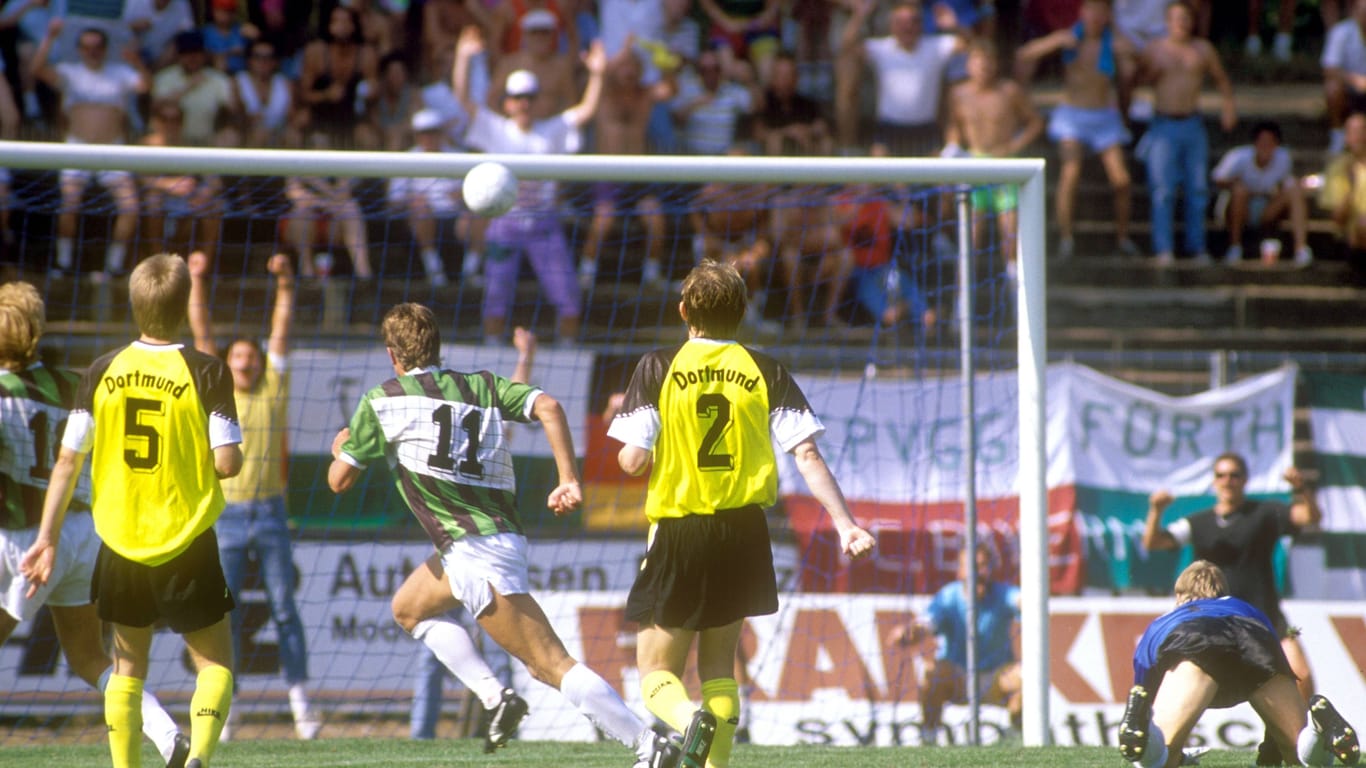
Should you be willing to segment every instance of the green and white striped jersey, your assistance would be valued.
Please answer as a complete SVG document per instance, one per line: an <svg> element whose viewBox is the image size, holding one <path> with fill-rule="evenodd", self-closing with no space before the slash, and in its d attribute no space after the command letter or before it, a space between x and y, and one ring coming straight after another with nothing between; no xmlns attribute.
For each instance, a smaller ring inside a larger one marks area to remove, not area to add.
<svg viewBox="0 0 1366 768"><path fill-rule="evenodd" d="M360 468L384 457L395 475L397 489L439 550L460 537L524 531L516 513L513 461L506 443L507 422L530 423L532 405L541 390L487 372L463 373L428 367L387 381L364 394L350 423L350 437L342 447L339 459Z"/></svg>
<svg viewBox="0 0 1366 768"><path fill-rule="evenodd" d="M43 499L70 409L73 405L79 376L66 371L48 368L39 363L18 371L0 370L0 528L15 530L33 527L40 522ZM89 471L82 471L73 495L73 508L89 509L90 493Z"/></svg>

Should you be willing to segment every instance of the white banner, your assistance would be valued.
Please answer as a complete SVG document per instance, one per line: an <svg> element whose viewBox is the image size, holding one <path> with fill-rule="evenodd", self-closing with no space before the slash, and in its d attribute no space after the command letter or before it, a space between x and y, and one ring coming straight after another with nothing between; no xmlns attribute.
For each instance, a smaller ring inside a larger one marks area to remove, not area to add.
<svg viewBox="0 0 1366 768"><path fill-rule="evenodd" d="M926 607L928 596L798 594L785 596L779 613L751 621L744 642L756 691L749 702L751 735L756 742L771 744L893 745L918 743L919 714L914 682L932 645L909 649L885 642L890 629ZM299 561L314 563L298 594L310 645L311 688L324 711L407 711L418 647L390 618L389 599L405 575L431 551L423 544L304 544L297 549ZM1172 605L1168 599L1055 598L1050 602L1052 647L1050 665L1053 741L1059 744L1112 744L1132 675L1131 652L1146 623ZM532 580L539 600L570 651L619 689L635 710L644 714L635 666L633 629L622 622L625 589L644 544L622 541L588 560L573 542L532 545ZM1366 621L1353 603L1289 602L1284 606L1291 623L1300 627L1319 689L1345 712L1366 712ZM31 670L3 683L11 693L0 699L0 714L38 715L99 707L99 698L59 664L41 673ZM530 680L516 664L515 686L529 699L532 714L521 729L524 739L592 740L598 737L590 724L556 692ZM154 640L149 688L177 706L187 701L193 684L178 636L160 631ZM1260 740L1262 729L1249 707L1209 711L1196 730L1196 738L1219 747L1248 747ZM282 679L273 673L241 675L238 700L244 709L285 713ZM27 625L0 649L0 669L18 670L28 650ZM1007 722L1004 711L989 707L983 713L988 741ZM961 707L946 712L952 738L962 741L967 714ZM256 646L273 643L273 627L257 628L248 640ZM797 553L779 547L779 569L791 573ZM561 591L545 588L552 583L574 588ZM246 603L263 599L247 592Z"/></svg>
<svg viewBox="0 0 1366 768"><path fill-rule="evenodd" d="M289 446L293 453L329 455L336 431L348 424L363 393L396 375L383 345L377 340L372 349L336 351L304 348L290 353ZM567 414L575 445L580 456L586 443L585 427L594 357L589 350L542 348L535 355L529 383L541 388L561 403ZM442 345L442 359L444 368L466 372L488 370L508 378L513 374L518 352L509 346L472 346ZM512 454L520 456L550 456L548 444L538 429L514 429L509 441Z"/></svg>

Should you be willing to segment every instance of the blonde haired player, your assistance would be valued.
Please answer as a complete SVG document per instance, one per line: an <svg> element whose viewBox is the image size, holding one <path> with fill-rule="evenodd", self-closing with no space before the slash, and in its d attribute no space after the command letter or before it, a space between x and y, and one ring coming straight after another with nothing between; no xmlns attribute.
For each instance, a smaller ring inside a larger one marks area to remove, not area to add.
<svg viewBox="0 0 1366 768"><path fill-rule="evenodd" d="M140 767L141 700L155 623L162 620L183 637L198 673L191 705L191 745L187 768L204 768L211 757L230 708L233 687L231 642L227 613L235 606L225 583L212 526L225 503L218 480L238 474L243 459L230 376L222 361L172 341L185 323L191 284L187 266L181 257L161 253L138 264L130 278L130 302L140 338L95 360L82 377L45 496L39 532L21 564L33 592L43 588L54 574L63 525L85 457L92 454L92 506L95 528L102 541L95 565L91 593L99 603L99 617L113 625L114 671L105 690L105 714L114 768Z"/></svg>

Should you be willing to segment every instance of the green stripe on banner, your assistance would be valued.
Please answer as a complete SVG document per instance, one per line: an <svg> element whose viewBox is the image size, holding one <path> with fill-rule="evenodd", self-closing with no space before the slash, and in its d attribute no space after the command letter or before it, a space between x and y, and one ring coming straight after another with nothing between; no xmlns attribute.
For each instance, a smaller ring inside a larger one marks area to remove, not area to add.
<svg viewBox="0 0 1366 768"><path fill-rule="evenodd" d="M1329 569L1357 569L1366 567L1366 533L1324 532L1322 538L1325 567Z"/></svg>
<svg viewBox="0 0 1366 768"><path fill-rule="evenodd" d="M1315 453L1314 462L1319 471L1319 486L1324 487L1350 487L1366 485L1366 457L1324 453Z"/></svg>
<svg viewBox="0 0 1366 768"><path fill-rule="evenodd" d="M1309 410L1309 421L1314 450L1321 453L1357 455L1366 456L1366 440L1362 440L1362 435L1366 435L1366 411L1320 408L1316 407Z"/></svg>
<svg viewBox="0 0 1366 768"><path fill-rule="evenodd" d="M1350 374L1322 373L1304 373L1309 406L1315 408L1333 408L1359 411L1366 410L1366 377Z"/></svg>

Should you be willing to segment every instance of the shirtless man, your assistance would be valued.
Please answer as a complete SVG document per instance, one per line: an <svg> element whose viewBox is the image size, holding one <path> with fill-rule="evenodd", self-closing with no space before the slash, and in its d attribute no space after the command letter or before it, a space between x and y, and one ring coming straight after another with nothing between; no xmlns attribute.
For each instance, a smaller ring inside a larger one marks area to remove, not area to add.
<svg viewBox="0 0 1366 768"><path fill-rule="evenodd" d="M1167 35L1145 47L1139 58L1139 81L1153 85L1156 114L1136 153L1146 164L1151 196L1153 248L1158 266L1170 266L1174 260L1173 220L1177 186L1184 187L1185 249L1199 264L1210 264L1205 235L1205 219L1208 196L1209 142L1203 121L1198 112L1198 99L1206 77L1212 79L1222 95L1221 126L1226 133L1235 127L1237 117L1231 83L1213 47L1207 40L1195 38L1192 33L1196 14L1185 0L1173 0L1166 8Z"/></svg>
<svg viewBox="0 0 1366 768"><path fill-rule="evenodd" d="M1134 74L1134 45L1124 36L1115 32L1111 22L1112 0L1083 0L1078 23L1027 43L1016 54L1018 79L1026 87L1038 62L1054 52L1061 52L1064 65L1064 101L1051 114L1047 129L1048 136L1059 144L1062 163L1056 194L1055 208L1060 237L1057 255L1060 261L1074 256L1074 204L1087 148L1098 154L1112 189L1117 253L1126 256L1138 256L1138 247L1128 236L1131 215L1130 180L1123 149L1130 139L1123 117L1128 107L1128 86Z"/></svg>
<svg viewBox="0 0 1366 768"><path fill-rule="evenodd" d="M975 39L969 46L967 63L968 79L953 88L950 97L949 146L961 141L972 155L978 157L1014 157L1043 132L1044 123L1023 88L1013 81L1000 78L998 56L992 43ZM972 191L973 212L996 213L999 238L1008 276L1013 279L1016 271L1017 215L1017 188L1011 184L992 187L979 187ZM973 236L976 243L984 242L986 219L975 215Z"/></svg>
<svg viewBox="0 0 1366 768"><path fill-rule="evenodd" d="M104 32L93 28L82 31L78 38L79 62L49 62L52 46L63 30L63 19L55 18L50 21L47 34L34 54L33 67L36 78L61 93L66 119L68 143L95 144L121 144L126 141L127 107L132 96L149 92L150 80L134 45L123 51L125 63L105 62L109 37ZM113 170L93 172L67 169L59 173L62 202L57 224L56 268L64 272L72 270L78 212L83 194L92 176L110 192L118 211L107 247L103 276L123 272L128 244L135 234L138 212L137 188L131 173Z"/></svg>
<svg viewBox="0 0 1366 768"><path fill-rule="evenodd" d="M595 125L598 151L606 154L647 155L646 145L648 122L654 106L671 100L677 90L672 75L649 85L641 84L643 67L639 55L633 47L625 47L609 62ZM650 185L605 183L595 185L594 215L583 246L579 270L580 283L585 289L591 285L597 274L599 249L616 222L624 222L624 212L633 209L647 231L642 270L642 283L653 288L662 287L664 279L659 259L665 234L665 222L659 198L652 191Z"/></svg>
<svg viewBox="0 0 1366 768"><path fill-rule="evenodd" d="M531 105L532 120L542 120L557 115L575 104L578 99L578 87L575 80L577 61L572 55L557 52L556 17L547 10L532 10L522 16L519 23L522 32L520 48L516 51L499 57L490 78L486 106L495 110L501 109L505 92L504 86L508 75L517 70L527 70L536 75L540 88Z"/></svg>

